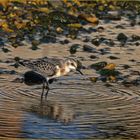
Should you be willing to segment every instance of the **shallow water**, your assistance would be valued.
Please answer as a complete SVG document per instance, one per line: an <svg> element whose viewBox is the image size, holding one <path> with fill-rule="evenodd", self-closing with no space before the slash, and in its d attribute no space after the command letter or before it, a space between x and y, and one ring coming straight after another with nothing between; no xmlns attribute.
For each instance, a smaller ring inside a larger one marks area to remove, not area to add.
<svg viewBox="0 0 140 140"><path fill-rule="evenodd" d="M27 70L27 68L20 67L16 69L4 61L11 60L17 56L26 59L34 59L47 56L52 57L66 57L70 56L69 50L71 45L75 43L81 44L81 47L73 57L75 57L82 61L83 65L88 66L91 64L101 61L106 61L109 63L115 63L120 71L125 75L130 75L131 79L131 70L138 71L140 68L139 61L140 49L134 45L129 44L125 47L121 47L116 39L117 35L122 32L129 36L129 38L134 34L139 35L140 30L139 25L131 27L129 22L124 19L120 21L115 21L107 24L101 21L100 25L105 28L105 32L94 32L90 34L80 34L80 38L73 40L69 39L70 43L65 45L59 43L51 44L41 44L38 50L34 51L30 49L30 45L18 47L16 49L12 47L9 49L12 51L7 54L0 52L0 60L3 60L0 64L0 69L15 70L20 73L14 75L6 74L1 74L0 77L0 137L12 137L35 138L49 138L70 139L74 138L79 139L85 138L86 139L90 138L94 139L101 138L136 138L140 139L140 86L125 87L118 83L112 85L114 86L106 87L105 83L98 81L95 83L90 82L86 77L93 77L97 74L94 70L90 69L84 71L85 76L81 77L77 74L75 75L71 74L58 80L51 85L51 90L48 96L48 100L46 101L40 102L41 86L28 86L23 83L12 82L14 79ZM110 47L104 44L96 47L90 42L86 43L82 41L85 36L89 37L91 39L98 37L105 37L114 40L116 44ZM110 53L105 55L91 53L83 51L82 46L85 44L90 45L98 50L106 47L110 48ZM120 59L113 60L107 59L110 54L117 56ZM127 64L132 68L128 69L122 69L121 65L125 64ZM115 28L116 25L121 25L125 26L125 30ZM100 57L96 59L89 59L92 54ZM66 39L65 37L60 37L58 41ZM137 60L135 62L128 61L131 59Z"/></svg>
<svg viewBox="0 0 140 140"><path fill-rule="evenodd" d="M127 89L120 85L115 84L111 87L107 87L102 83L99 82L94 84L87 80L83 79L80 80L79 77L73 76L70 78L61 79L57 81L51 85L51 90L48 96L48 100L40 102L41 86L35 86L31 87L27 86L23 83L17 83L9 81L6 77L0 80L0 136L13 137L40 138L65 138L107 138L111 137L116 138L116 137L129 138L140 138L140 90L137 86L136 90L134 87Z"/></svg>

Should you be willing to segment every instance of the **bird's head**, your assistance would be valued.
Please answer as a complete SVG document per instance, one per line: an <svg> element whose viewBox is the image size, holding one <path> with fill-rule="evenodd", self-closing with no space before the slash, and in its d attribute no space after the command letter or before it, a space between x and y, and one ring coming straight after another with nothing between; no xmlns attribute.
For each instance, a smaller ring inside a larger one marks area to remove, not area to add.
<svg viewBox="0 0 140 140"><path fill-rule="evenodd" d="M69 58L65 60L66 65L70 70L74 70L78 71L82 76L83 74L80 70L82 67L82 65L80 61L70 58Z"/></svg>

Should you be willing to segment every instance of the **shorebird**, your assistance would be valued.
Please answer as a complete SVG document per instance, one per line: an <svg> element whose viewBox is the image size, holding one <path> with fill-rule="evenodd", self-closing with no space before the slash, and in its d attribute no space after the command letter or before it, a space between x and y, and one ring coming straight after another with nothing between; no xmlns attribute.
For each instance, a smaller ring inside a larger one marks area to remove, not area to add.
<svg viewBox="0 0 140 140"><path fill-rule="evenodd" d="M39 76L39 79L42 79L43 86L42 89L41 100L43 99L44 91L44 89L47 89L47 91L45 95L45 98L47 98L48 93L50 89L49 86L49 82L58 77L63 76L67 74L71 71L75 70L79 72L82 76L83 74L80 70L82 66L80 62L79 61L72 58L62 59L53 58L43 57L45 58L40 58L36 60L27 60L19 61L20 64L26 67L27 67L33 71L37 73L38 74L33 74L33 72L30 76L30 71L28 74L29 76L27 77L33 76L33 78L34 79L38 79L35 77ZM31 79L32 79L32 78L28 78ZM34 83L34 80L33 81Z"/></svg>

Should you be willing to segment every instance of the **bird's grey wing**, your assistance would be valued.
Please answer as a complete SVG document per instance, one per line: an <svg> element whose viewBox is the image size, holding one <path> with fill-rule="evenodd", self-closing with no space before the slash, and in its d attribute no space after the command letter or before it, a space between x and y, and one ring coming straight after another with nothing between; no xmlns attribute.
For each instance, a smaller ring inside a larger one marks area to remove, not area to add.
<svg viewBox="0 0 140 140"><path fill-rule="evenodd" d="M34 71L35 71L41 74L41 75L50 76L54 75L56 72L56 65L53 64L48 61L38 60L33 60L31 61L27 61L23 62L23 65L33 70Z"/></svg>
<svg viewBox="0 0 140 140"><path fill-rule="evenodd" d="M45 58L39 60L43 61L47 63L50 63L56 66L58 65L59 67L63 67L62 66L64 62L64 60L63 59L53 58L49 58L45 59L47 58L43 59Z"/></svg>

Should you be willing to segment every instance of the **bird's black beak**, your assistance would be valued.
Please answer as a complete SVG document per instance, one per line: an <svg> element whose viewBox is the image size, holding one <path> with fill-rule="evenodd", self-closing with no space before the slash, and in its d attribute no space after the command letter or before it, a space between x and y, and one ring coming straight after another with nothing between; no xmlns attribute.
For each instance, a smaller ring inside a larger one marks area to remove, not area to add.
<svg viewBox="0 0 140 140"><path fill-rule="evenodd" d="M78 71L81 75L85 75L78 69L75 70Z"/></svg>

